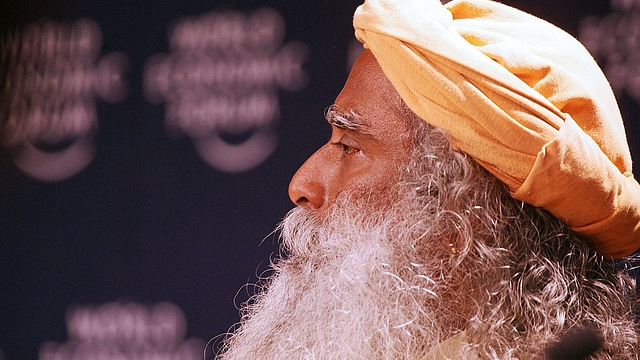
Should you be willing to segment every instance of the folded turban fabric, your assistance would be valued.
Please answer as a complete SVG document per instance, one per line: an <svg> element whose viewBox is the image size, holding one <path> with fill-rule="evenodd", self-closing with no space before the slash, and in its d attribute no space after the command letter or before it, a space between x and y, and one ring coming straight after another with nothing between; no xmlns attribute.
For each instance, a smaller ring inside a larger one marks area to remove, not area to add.
<svg viewBox="0 0 640 360"><path fill-rule="evenodd" d="M601 254L611 257L626 256L640 247L640 186L631 173L631 158L621 117L614 95L603 73L585 48L573 37L548 22L503 4L487 0L455 0L445 5L436 0L367 0L354 12L355 35L375 56L383 70L408 106L424 120L446 132L454 148L469 155L509 187L514 198L545 209L592 242Z"/></svg>

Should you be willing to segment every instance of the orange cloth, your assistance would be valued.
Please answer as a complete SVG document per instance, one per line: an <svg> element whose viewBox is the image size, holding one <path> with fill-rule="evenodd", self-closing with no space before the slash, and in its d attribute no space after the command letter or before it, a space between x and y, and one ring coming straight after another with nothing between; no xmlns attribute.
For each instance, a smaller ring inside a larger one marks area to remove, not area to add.
<svg viewBox="0 0 640 360"><path fill-rule="evenodd" d="M443 360L454 359L477 360L478 358L474 350L469 345L465 332L461 332L432 347L426 355L420 360Z"/></svg>
<svg viewBox="0 0 640 360"><path fill-rule="evenodd" d="M586 49L573 37L549 23L511 7L488 0L455 0L445 5L436 0L368 0L355 11L354 22L357 38L375 55L383 70L409 107L422 118L437 127L444 129L455 148L472 156L475 160L507 185L516 199L544 208L591 241L603 255L614 257L628 255L640 247L640 186L631 173L631 160L623 124L615 98L605 77Z"/></svg>

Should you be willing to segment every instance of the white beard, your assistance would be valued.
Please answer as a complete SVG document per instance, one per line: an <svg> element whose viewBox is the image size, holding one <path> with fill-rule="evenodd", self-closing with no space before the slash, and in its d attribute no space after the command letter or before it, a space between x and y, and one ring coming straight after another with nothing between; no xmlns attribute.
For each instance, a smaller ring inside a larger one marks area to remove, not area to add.
<svg viewBox="0 0 640 360"><path fill-rule="evenodd" d="M462 316L457 308L464 302L448 285L455 283L446 269L451 267L451 254L441 242L425 240L425 234L431 231L424 215L412 199L416 195L409 195L386 210L363 209L362 201L341 201L323 222L313 212L300 208L293 209L281 225L283 249L288 255L273 264L274 274L268 281L266 290L257 295L245 309L241 326L225 341L223 359L405 359L422 358L431 347L459 330Z"/></svg>

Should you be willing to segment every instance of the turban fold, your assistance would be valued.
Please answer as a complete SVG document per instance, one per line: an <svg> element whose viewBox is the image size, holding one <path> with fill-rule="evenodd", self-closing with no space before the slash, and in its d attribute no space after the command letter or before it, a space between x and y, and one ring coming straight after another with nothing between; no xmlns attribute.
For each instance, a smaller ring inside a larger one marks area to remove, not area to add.
<svg viewBox="0 0 640 360"><path fill-rule="evenodd" d="M355 36L373 53L384 72L409 107L424 120L445 131L454 148L471 156L482 166L508 186L514 198L545 209L565 223L573 230L589 239L604 256L617 257L628 255L640 247L640 186L631 173L631 158L621 117L614 95L603 73L586 49L573 37L551 24L514 8L488 0L455 0L445 5L436 0L367 0L354 13Z"/></svg>

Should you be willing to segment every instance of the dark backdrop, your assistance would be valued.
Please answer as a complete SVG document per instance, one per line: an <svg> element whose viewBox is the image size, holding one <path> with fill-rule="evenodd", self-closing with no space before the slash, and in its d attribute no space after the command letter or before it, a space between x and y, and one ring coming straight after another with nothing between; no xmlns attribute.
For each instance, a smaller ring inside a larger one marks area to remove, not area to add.
<svg viewBox="0 0 640 360"><path fill-rule="evenodd" d="M4 0L0 15L3 34L14 33L31 23L51 20L61 23L88 17L96 22L103 33L101 56L120 51L128 57L127 94L120 102L97 101L98 128L93 138L96 150L94 161L76 175L59 181L40 181L22 172L14 165L11 148L0 147L0 349L6 359L36 359L42 344L51 341L62 344L70 340L64 314L75 305L97 308L114 302L140 304L150 309L165 300L181 308L187 322L186 337L207 340L228 330L239 318L235 305L248 297L242 285L256 280L278 248L271 231L292 206L287 195L288 180L307 157L328 139L329 130L323 119L323 110L332 103L348 74L349 48L353 38L350 18L359 1L293 0L79 1ZM165 103L150 103L143 93L145 63L154 55L170 53L166 32L170 24L184 17L196 17L212 11L235 10L247 13L266 6L278 11L286 24L285 42L298 41L307 45L308 57L303 67L309 79L305 87L297 91L278 90L280 109L276 128L278 147L265 161L246 171L228 173L210 166L196 153L191 137L170 135L165 129ZM613 15L625 17L606 0L538 1L505 1L548 19L577 36L581 20L592 14L598 19ZM638 154L638 129L637 102L625 91L618 92L632 146Z"/></svg>

